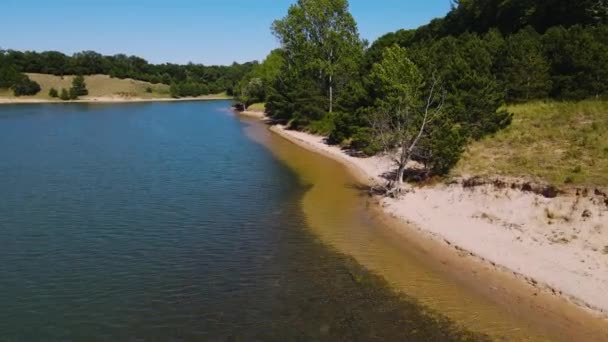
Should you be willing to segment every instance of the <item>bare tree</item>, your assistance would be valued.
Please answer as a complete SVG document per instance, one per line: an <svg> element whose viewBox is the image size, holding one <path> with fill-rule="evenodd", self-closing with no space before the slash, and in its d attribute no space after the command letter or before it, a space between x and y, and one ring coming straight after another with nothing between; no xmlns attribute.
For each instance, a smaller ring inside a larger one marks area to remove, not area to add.
<svg viewBox="0 0 608 342"><path fill-rule="evenodd" d="M404 174L413 157L420 142L430 131L429 123L436 119L442 111L445 97L445 93L441 88L438 78L433 75L428 86L424 85L422 78L416 66L407 58L405 50L397 46L386 49L382 62L374 66L372 74L380 91L384 92L384 98L380 100L371 116L371 124L375 141L382 148L383 152L396 165L396 171L383 188L387 195L394 196L399 196L403 191Z"/></svg>

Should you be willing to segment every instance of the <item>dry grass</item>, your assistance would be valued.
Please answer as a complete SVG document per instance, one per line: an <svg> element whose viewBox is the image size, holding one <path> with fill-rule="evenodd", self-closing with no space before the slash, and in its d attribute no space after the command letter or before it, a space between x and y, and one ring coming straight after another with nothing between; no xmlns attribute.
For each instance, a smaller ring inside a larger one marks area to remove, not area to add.
<svg viewBox="0 0 608 342"><path fill-rule="evenodd" d="M162 84L153 84L146 82L129 79L122 79L112 78L106 75L92 75L90 76L85 76L85 82L89 91L89 97L96 97L117 96L126 97L149 98L158 98L169 97L169 86ZM39 83L41 87L41 91L36 95L32 96L23 96L19 98L51 99L47 94L51 88L55 88L60 92L62 88L70 89L72 80L74 76L59 76L44 74L27 73L27 75L33 80ZM12 92L7 90L1 90L0 96L9 97L13 98ZM147 88L151 89L152 93L146 92Z"/></svg>
<svg viewBox="0 0 608 342"><path fill-rule="evenodd" d="M112 78L107 75L91 75L85 76L85 82L89 91L89 95L81 98L82 99L97 97L110 97L133 98L149 99L162 98L170 98L169 86L164 84L156 84L130 79L124 79ZM55 88L60 93L62 88L70 89L74 76L58 76L45 74L27 73L30 78L39 83L41 87L41 91L37 94L33 96L22 96L18 99L39 99L46 100L53 99L48 95L50 88ZM213 94L202 96L199 98L212 99L232 99L225 92L218 94ZM10 90L0 89L0 97L15 98ZM152 92L147 92L149 88Z"/></svg>
<svg viewBox="0 0 608 342"><path fill-rule="evenodd" d="M146 82L129 79L122 79L112 78L106 75L92 75L90 76L85 76L85 81L91 97L112 96L137 97L144 98L166 97L169 96L169 86L162 84L153 84ZM31 79L37 82L41 85L42 90L36 97L48 98L48 92L52 86L60 91L61 88L70 88L73 76L66 76L62 77L58 76L43 74L27 74ZM148 87L152 89L152 93L145 92Z"/></svg>
<svg viewBox="0 0 608 342"><path fill-rule="evenodd" d="M608 101L590 101L574 102L537 102L511 106L507 109L514 114L514 120L510 127L494 135L473 143L468 149L454 171L454 175L499 175L521 177L548 182L557 185L569 184L571 185L608 186Z"/></svg>

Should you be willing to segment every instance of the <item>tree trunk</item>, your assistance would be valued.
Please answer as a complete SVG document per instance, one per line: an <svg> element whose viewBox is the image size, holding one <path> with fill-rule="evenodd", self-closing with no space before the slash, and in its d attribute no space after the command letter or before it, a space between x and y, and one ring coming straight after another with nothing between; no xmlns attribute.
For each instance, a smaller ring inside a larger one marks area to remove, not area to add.
<svg viewBox="0 0 608 342"><path fill-rule="evenodd" d="M400 189L403 184L404 175L406 167L404 166L406 165L401 165L403 166L400 166L398 171L397 178L397 185Z"/></svg>
<svg viewBox="0 0 608 342"><path fill-rule="evenodd" d="M332 81L332 77L330 74L329 81L330 85L329 86L329 113L332 113L333 111L333 88Z"/></svg>
<svg viewBox="0 0 608 342"><path fill-rule="evenodd" d="M329 113L333 113L333 71L334 70L330 69L329 76ZM330 51L330 64L333 68L332 62L333 60L333 47Z"/></svg>

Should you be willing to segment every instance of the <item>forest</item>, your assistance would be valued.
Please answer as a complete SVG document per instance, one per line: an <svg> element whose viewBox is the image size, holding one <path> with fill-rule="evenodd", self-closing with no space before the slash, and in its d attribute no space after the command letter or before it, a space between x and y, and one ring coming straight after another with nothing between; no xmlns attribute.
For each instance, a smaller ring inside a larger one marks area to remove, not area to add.
<svg viewBox="0 0 608 342"><path fill-rule="evenodd" d="M245 107L253 103L264 102L268 116L293 128L328 135L330 141L369 155L381 152L392 154L401 175L408 161L415 160L422 164L426 175L443 175L454 166L468 143L499 131L510 124L512 115L505 110L505 105L536 100L574 100L606 98L608 91L608 2L601 0L568 1L562 0L462 0L453 2L451 11L445 16L417 29L388 33L370 44L361 38L347 0L299 0L289 8L286 16L273 22L271 30L281 44L239 82L236 93ZM402 182L398 174L395 183Z"/></svg>
<svg viewBox="0 0 608 342"><path fill-rule="evenodd" d="M229 66L208 66L190 63L186 65L168 64L150 64L143 58L121 54L110 56L105 56L93 51L83 51L69 56L57 51L36 52L28 51L0 50L0 88L12 88L16 95L32 95L41 90L22 73L41 73L61 76L66 75L86 75L103 74L122 79L127 78L149 82L155 84L160 83L171 85L171 95L175 97L196 96L226 92L231 96L235 85L250 71L256 63L252 62L242 64L234 63Z"/></svg>

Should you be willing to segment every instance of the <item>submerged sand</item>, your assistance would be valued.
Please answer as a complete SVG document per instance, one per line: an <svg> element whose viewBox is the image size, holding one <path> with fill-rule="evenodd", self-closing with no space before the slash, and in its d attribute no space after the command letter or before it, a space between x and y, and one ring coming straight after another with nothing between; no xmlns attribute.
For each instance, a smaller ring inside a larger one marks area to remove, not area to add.
<svg viewBox="0 0 608 342"><path fill-rule="evenodd" d="M549 198L533 193L507 187L496 187L493 183L465 188L459 181L452 184L440 184L422 187L412 187L408 193L399 199L381 199L381 205L387 213L407 223L403 229L415 229L427 236L457 250L464 255L472 255L495 268L525 280L536 288L548 291L603 317L608 317L608 222L608 206L601 195L592 191ZM324 137L288 130L281 126L272 126L272 130L295 143L344 163L362 179L371 184L385 182L381 175L393 168L390 161L382 157L361 158L350 156L338 147L326 145Z"/></svg>

